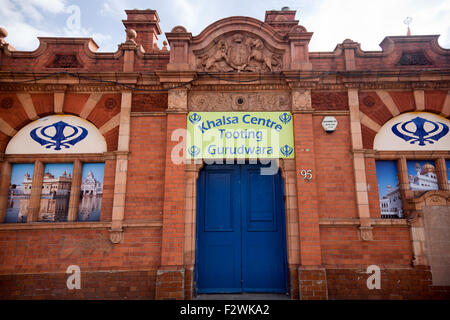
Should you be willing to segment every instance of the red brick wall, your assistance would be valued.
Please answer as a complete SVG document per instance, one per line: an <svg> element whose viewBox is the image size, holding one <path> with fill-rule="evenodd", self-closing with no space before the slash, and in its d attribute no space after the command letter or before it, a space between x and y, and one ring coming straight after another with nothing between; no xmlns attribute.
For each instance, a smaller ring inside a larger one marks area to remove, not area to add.
<svg viewBox="0 0 450 320"><path fill-rule="evenodd" d="M360 111L367 115L370 118L381 126L386 122L392 118L392 115L389 110L384 104L375 92L359 92L359 101Z"/></svg>
<svg viewBox="0 0 450 320"><path fill-rule="evenodd" d="M0 241L1 245L0 254L0 274L21 273L49 273L64 272L69 265L79 265L82 271L115 270L139 270L151 268L156 268L159 264L159 255L161 243L161 233L160 228L142 229L129 228L125 231L123 243L113 245L109 239L109 231L100 229L72 229L17 231L13 233L0 232Z"/></svg>
<svg viewBox="0 0 450 320"><path fill-rule="evenodd" d="M388 266L398 265L409 266L412 260L412 251L410 233L408 226L398 227L385 227L373 226L373 241L363 241L359 240L357 227L346 226L336 227L322 226L320 229L322 256L323 264L328 267L340 267L344 266L349 267L356 267L360 265L369 265L373 264L381 266L385 265Z"/></svg>
<svg viewBox="0 0 450 320"><path fill-rule="evenodd" d="M131 117L130 155L128 167L128 182L125 213L125 219L162 219L162 215L164 202L164 176L165 160L163 156L166 149L166 117ZM183 192L179 196L183 196Z"/></svg>
<svg viewBox="0 0 450 320"><path fill-rule="evenodd" d="M381 283L381 288L369 290L367 287L367 280L371 274L366 274L367 266L356 269L339 269L327 268L326 272L328 291L328 298L333 300L338 299L406 299L412 300L419 299L450 299L450 287L438 287L432 286L431 273L428 268L423 267L385 268L381 268L381 273L380 277Z"/></svg>
<svg viewBox="0 0 450 320"><path fill-rule="evenodd" d="M81 272L81 290L69 290L66 285L66 281L70 274L60 273L23 274L7 275L0 275L0 299L25 299L29 300L36 299L59 299L103 299L123 299L146 300L155 298L155 288L156 270L151 270L147 271L117 271Z"/></svg>
<svg viewBox="0 0 450 320"><path fill-rule="evenodd" d="M76 115L79 115L81 112L86 103L89 98L90 94L85 93L79 94L81 93L66 93L64 99L64 104L63 109L64 113L68 113Z"/></svg>
<svg viewBox="0 0 450 320"><path fill-rule="evenodd" d="M92 230L86 229L18 231L13 233L0 233L0 298L117 298L154 298L156 271L159 264L161 241L161 228L141 229L128 228L125 232L123 243L112 245L109 239L109 232L105 230ZM82 290L67 290L65 281L69 275L65 274L68 265L78 265L81 270L81 282Z"/></svg>
<svg viewBox="0 0 450 320"><path fill-rule="evenodd" d="M100 221L111 221L112 219L113 200L114 194L115 176L116 164L116 160L106 160L105 163L104 179L103 186L103 193L101 207L101 216Z"/></svg>
<svg viewBox="0 0 450 320"><path fill-rule="evenodd" d="M32 101L35 108L36 112L39 117L43 117L47 115L53 114L54 110L54 95L51 93L38 93L34 94L31 94Z"/></svg>
<svg viewBox="0 0 450 320"><path fill-rule="evenodd" d="M352 155L350 151L351 147L351 140L348 116L336 116L338 123L338 127L336 131L332 133L326 133L323 129L321 124L324 116L314 116L314 139L316 170L313 174L318 185L319 213L319 218L354 218L358 216L356 207L353 165Z"/></svg>
<svg viewBox="0 0 450 320"><path fill-rule="evenodd" d="M347 92L338 92L330 91L332 92L322 91L312 91L311 95L312 107L316 110L349 110L348 101L348 96Z"/></svg>
<svg viewBox="0 0 450 320"><path fill-rule="evenodd" d="M4 94L0 94L0 101L6 98L11 98L13 102L13 106L8 109L0 108L0 117L4 120L13 128L17 130L21 129L25 125L29 123L30 121L25 111L16 94L12 93L6 93Z"/></svg>
<svg viewBox="0 0 450 320"><path fill-rule="evenodd" d="M120 113L121 99L121 94L103 94L101 98L93 109L89 115L87 119L97 126L97 128L100 128L111 119L115 116ZM108 99L112 99L115 103L108 105L112 108L108 108L105 103Z"/></svg>

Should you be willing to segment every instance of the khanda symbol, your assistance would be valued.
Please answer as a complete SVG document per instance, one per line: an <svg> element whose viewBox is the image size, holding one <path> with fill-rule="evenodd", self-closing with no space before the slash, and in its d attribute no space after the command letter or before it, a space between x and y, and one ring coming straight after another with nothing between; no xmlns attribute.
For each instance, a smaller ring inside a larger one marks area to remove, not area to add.
<svg viewBox="0 0 450 320"><path fill-rule="evenodd" d="M282 123L287 124L291 121L292 117L292 116L287 113L284 113L280 115L279 118Z"/></svg>
<svg viewBox="0 0 450 320"><path fill-rule="evenodd" d="M30 133L31 138L40 144L48 149L54 147L54 151L61 150L61 147L68 148L75 145L82 140L88 135L88 130L80 126L77 127L62 121L58 122L44 127L40 127L33 129ZM53 131L48 129L53 128Z"/></svg>
<svg viewBox="0 0 450 320"><path fill-rule="evenodd" d="M188 149L188 153L193 157L195 157L199 155L201 150L200 149L200 148L194 145L195 146L193 146L189 148Z"/></svg>
<svg viewBox="0 0 450 320"><path fill-rule="evenodd" d="M190 115L189 118L189 119L192 124L196 124L197 123L201 120L201 116L199 114L195 113L194 113Z"/></svg>
<svg viewBox="0 0 450 320"><path fill-rule="evenodd" d="M413 119L402 124L401 122L396 124L392 127L392 132L399 137L411 144L415 144L417 141L419 146L425 146L426 143L433 144L435 140L436 142L443 137L449 132L449 128L446 124L439 122L435 122L419 117ZM415 130L414 132L409 124L415 124ZM425 126L428 122L432 126L428 126L428 132Z"/></svg>
<svg viewBox="0 0 450 320"><path fill-rule="evenodd" d="M288 157L292 154L293 150L293 148L287 145L286 145L282 147L281 146L280 150L282 154L286 157Z"/></svg>

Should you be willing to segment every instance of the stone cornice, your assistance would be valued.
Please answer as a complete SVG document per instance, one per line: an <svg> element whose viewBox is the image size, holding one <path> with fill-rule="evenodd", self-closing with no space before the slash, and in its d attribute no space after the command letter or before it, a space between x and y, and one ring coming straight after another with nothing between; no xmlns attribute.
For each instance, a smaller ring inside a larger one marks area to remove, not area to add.
<svg viewBox="0 0 450 320"><path fill-rule="evenodd" d="M98 222L55 222L51 223L43 222L26 223L4 224L0 224L0 232L20 231L45 230L58 230L65 229L69 230L78 229L103 229L108 230L111 226L111 222L105 221L100 221ZM125 220L122 225L125 228L158 228L162 227L162 222L158 220L151 220L129 221Z"/></svg>
<svg viewBox="0 0 450 320"><path fill-rule="evenodd" d="M352 89L365 90L391 90L437 89L446 90L450 89L450 70L445 69L417 73L391 72L345 72L337 73L295 72L285 71L281 74L210 74L203 74L192 71L177 72L165 71L146 73L140 73L134 72L82 73L16 72L0 71L0 91L28 91L47 92L62 91L85 92L120 92L137 88L146 93L153 91L163 91L182 86L198 91L244 91L306 89L315 90L329 90L327 91Z"/></svg>

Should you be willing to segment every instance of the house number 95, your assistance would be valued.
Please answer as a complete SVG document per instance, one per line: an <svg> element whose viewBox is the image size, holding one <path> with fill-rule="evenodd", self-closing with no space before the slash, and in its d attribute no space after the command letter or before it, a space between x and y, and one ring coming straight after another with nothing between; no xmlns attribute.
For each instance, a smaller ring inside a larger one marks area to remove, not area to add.
<svg viewBox="0 0 450 320"><path fill-rule="evenodd" d="M303 169L303 170L300 171L300 174L303 176L304 180L310 181L312 178L312 173L310 169L308 170Z"/></svg>

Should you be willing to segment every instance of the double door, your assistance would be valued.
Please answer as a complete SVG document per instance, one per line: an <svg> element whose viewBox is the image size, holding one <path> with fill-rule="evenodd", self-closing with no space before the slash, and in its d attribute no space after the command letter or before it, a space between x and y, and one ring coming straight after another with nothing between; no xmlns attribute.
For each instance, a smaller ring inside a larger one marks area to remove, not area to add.
<svg viewBox="0 0 450 320"><path fill-rule="evenodd" d="M261 175L261 165L213 165L205 166L199 174L197 200L197 229L196 276L197 292L202 293L272 292L287 292L287 268L284 209L282 178L279 171L276 175Z"/></svg>

